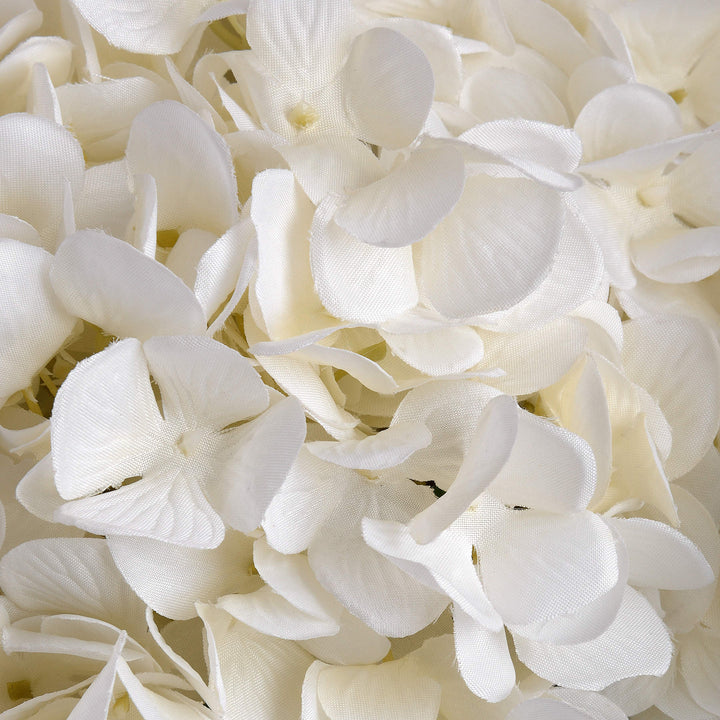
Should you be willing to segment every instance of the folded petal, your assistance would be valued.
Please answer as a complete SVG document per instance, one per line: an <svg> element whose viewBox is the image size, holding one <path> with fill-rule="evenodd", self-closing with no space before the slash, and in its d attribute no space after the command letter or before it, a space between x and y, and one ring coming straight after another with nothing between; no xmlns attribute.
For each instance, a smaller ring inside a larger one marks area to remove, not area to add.
<svg viewBox="0 0 720 720"><path fill-rule="evenodd" d="M224 446L221 451L220 464L216 471L216 477L210 479L207 488L208 496L216 510L228 525L242 532L249 533L259 527L273 498L285 480L303 442L306 431L305 414L299 401L294 397L288 397L277 402L255 420L227 432L223 438Z"/></svg>
<svg viewBox="0 0 720 720"><path fill-rule="evenodd" d="M146 339L156 335L189 334L203 333L206 326L204 314L191 290L172 272L127 243L95 230L81 230L66 238L57 251L50 275L54 291L71 313L119 337L135 337Z"/></svg>
<svg viewBox="0 0 720 720"><path fill-rule="evenodd" d="M489 492L510 506L518 505L551 512L574 512L584 509L588 504L594 492L597 478L594 456L590 447L583 439L543 418L531 414L525 411L519 411L515 443L507 463L499 471L489 487Z"/></svg>
<svg viewBox="0 0 720 720"><path fill-rule="evenodd" d="M496 478L510 458L518 431L518 409L512 397L501 395L490 401L481 416L462 464L456 477L443 496L410 521L409 530L417 543L426 543L432 540L453 523Z"/></svg>

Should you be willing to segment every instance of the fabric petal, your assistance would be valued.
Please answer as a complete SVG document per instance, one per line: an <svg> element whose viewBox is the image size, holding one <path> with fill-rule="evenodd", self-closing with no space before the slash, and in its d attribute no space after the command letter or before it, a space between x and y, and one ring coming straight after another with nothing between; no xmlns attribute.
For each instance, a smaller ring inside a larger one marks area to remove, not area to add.
<svg viewBox="0 0 720 720"><path fill-rule="evenodd" d="M252 555L252 541L239 533L228 532L222 544L211 550L186 547L147 538L115 536L108 537L108 544L113 560L127 582L136 594L155 611L167 618L184 620L196 617L195 602L213 602L228 592L250 591L260 583L256 576L249 575Z"/></svg>
<svg viewBox="0 0 720 720"><path fill-rule="evenodd" d="M204 332L206 326L204 314L192 292L177 276L161 264L124 242L98 231L81 230L66 238L57 252L49 275L54 291L69 311L119 337L135 337L146 339L156 335L197 334Z"/></svg>
<svg viewBox="0 0 720 720"><path fill-rule="evenodd" d="M626 677L642 675L662 676L669 668L672 652L672 642L665 626L645 598L632 588L627 587L621 607L611 626L596 639L574 645L551 645L515 637L515 645L519 659L540 676L565 687L586 690L600 690L610 684Z"/></svg>
<svg viewBox="0 0 720 720"><path fill-rule="evenodd" d="M594 456L590 447L582 438L542 418L521 410L518 417L516 440L508 461L489 486L489 492L510 506L518 505L551 512L574 512L584 509L594 494L597 478Z"/></svg>
<svg viewBox="0 0 720 720"><path fill-rule="evenodd" d="M310 442L305 446L309 452L323 460L348 468L358 468L368 470L379 470L397 465L405 460L417 450L427 447L432 440L432 436L426 427L420 423L406 422L396 424L374 435L369 436L361 440L349 440L341 442L320 441Z"/></svg>
<svg viewBox="0 0 720 720"><path fill-rule="evenodd" d="M29 387L34 376L50 360L73 330L76 320L59 302L50 284L49 275L52 259L51 255L43 249L14 240L0 240L0 280L3 290L3 301L0 313L0 333L3 339L0 349L0 397L3 401L17 391Z"/></svg>
<svg viewBox="0 0 720 720"><path fill-rule="evenodd" d="M460 153L452 146L444 146L425 148L421 145L406 161L383 178L352 193L346 198L335 213L334 220L338 225L362 242L381 247L402 247L419 241L435 228L442 219L450 212L460 198L464 184L464 162Z"/></svg>
<svg viewBox="0 0 720 720"><path fill-rule="evenodd" d="M225 532L223 522L210 505L193 478L184 477L181 471L171 468L145 473L142 479L111 492L84 498L66 503L55 514L56 521L75 525L96 534L111 535L138 536L201 549L213 549L222 542Z"/></svg>
<svg viewBox="0 0 720 720"><path fill-rule="evenodd" d="M209 0L184 0L180 3L169 0L161 0L150 7L140 0L132 0L128 2L114 0L105 6L101 6L91 0L72 0L75 6L89 24L114 46L136 53L145 53L159 55L178 53L193 32L195 19L212 4Z"/></svg>
<svg viewBox="0 0 720 720"><path fill-rule="evenodd" d="M49 538L29 541L8 552L0 561L0 585L4 593L10 600L30 614L81 614L122 627L135 634L144 625L144 606L116 570L105 540L90 538Z"/></svg>
<svg viewBox="0 0 720 720"><path fill-rule="evenodd" d="M336 224L332 219L334 202L325 201L318 207L311 230L310 251L310 261L316 289L322 303L331 314L342 319L365 323L374 323L389 319L417 305L418 297L411 247L391 248L375 247L355 239Z"/></svg>
<svg viewBox="0 0 720 720"><path fill-rule="evenodd" d="M506 510L491 539L477 547L481 573L488 597L506 622L522 624L540 621L579 610L610 590L617 582L619 571L617 554L612 533L600 517L588 512L562 516L540 513L530 510Z"/></svg>
<svg viewBox="0 0 720 720"><path fill-rule="evenodd" d="M513 398L501 395L490 401L481 415L466 455L456 477L444 495L410 521L409 526L412 537L419 543L428 543L453 523L494 480L508 461L515 443L518 430L518 410Z"/></svg>
<svg viewBox="0 0 720 720"><path fill-rule="evenodd" d="M160 389L163 412L166 420L182 418L187 426L199 425L219 430L233 423L256 416L268 408L269 398L267 389L249 361L237 352L210 338L198 336L177 336L173 337L154 337L144 343L143 350L150 372Z"/></svg>
<svg viewBox="0 0 720 720"><path fill-rule="evenodd" d="M52 121L45 118L23 114L11 114L0 117L0 155L3 159L3 182L0 191L0 212L19 217L32 225L46 242L54 244L55 234L62 218L63 196L68 181L74 198L78 197L83 184L85 165L81 146L69 131Z"/></svg>
<svg viewBox="0 0 720 720"><path fill-rule="evenodd" d="M456 606L453 606L455 651L460 672L468 687L475 695L491 702L498 702L507 697L515 686L515 672L506 640L504 629L492 631L483 626Z"/></svg>
<svg viewBox="0 0 720 720"><path fill-rule="evenodd" d="M669 315L664 317L650 316L636 319L624 324L623 362L628 376L655 397L672 430L672 448L665 464L670 480L684 474L700 461L712 443L720 425L720 354L716 340L701 322L696 320ZM649 347L656 349L650 355L644 350Z"/></svg>
<svg viewBox="0 0 720 720"><path fill-rule="evenodd" d="M168 100L155 103L137 114L131 127L127 147L127 158L132 174L151 174L157 183L158 201L158 230L199 228L221 235L238 220L236 179L229 149L222 137L207 126L199 116L178 102Z"/></svg>
<svg viewBox="0 0 720 720"><path fill-rule="evenodd" d="M549 271L559 242L564 211L558 193L528 179L496 179L480 175L467 179L464 193L455 208L422 243L420 258L420 288L427 299L444 317L461 319L509 308L538 287Z"/></svg>
<svg viewBox="0 0 720 720"><path fill-rule="evenodd" d="M377 27L369 30L356 37L351 46L344 70L344 97L346 109L356 128L360 139L375 145L395 149L409 145L421 130L430 109L434 94L434 80L431 66L422 50L405 36L393 30Z"/></svg>
<svg viewBox="0 0 720 720"><path fill-rule="evenodd" d="M209 480L207 488L208 496L216 510L229 526L247 534L259 527L274 496L282 485L305 437L306 429L304 410L296 397L288 397L277 402L255 420L227 432L223 438L224 446L221 450L220 464L216 471L216 477Z"/></svg>
<svg viewBox="0 0 720 720"><path fill-rule="evenodd" d="M715 579L712 569L697 546L680 532L662 523L644 518L609 518L608 522L616 529L622 538L629 553L630 567L629 581L633 586L680 590L699 588L709 584Z"/></svg>
<svg viewBox="0 0 720 720"><path fill-rule="evenodd" d="M103 490L144 472L162 451L162 436L161 417L152 390L140 344L137 340L129 339L117 343L78 364L63 383L55 400L51 422L51 437L56 485L61 496L67 500ZM106 382L109 377L113 378L114 384Z"/></svg>
<svg viewBox="0 0 720 720"><path fill-rule="evenodd" d="M210 662L210 681L222 687L224 709L229 717L250 718L257 720L297 720L301 711L301 690L305 673L313 661L312 656L293 642L264 635L234 619L226 612L208 605L199 605L198 611L204 623L211 643Z"/></svg>

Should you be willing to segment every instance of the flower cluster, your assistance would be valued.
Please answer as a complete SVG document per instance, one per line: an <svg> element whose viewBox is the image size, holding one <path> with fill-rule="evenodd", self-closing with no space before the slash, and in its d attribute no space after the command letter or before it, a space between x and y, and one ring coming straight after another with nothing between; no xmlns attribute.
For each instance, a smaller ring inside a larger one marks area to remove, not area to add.
<svg viewBox="0 0 720 720"><path fill-rule="evenodd" d="M720 172L720 4L708 0L3 0L0 9L0 716L4 720L685 720L720 719Z"/></svg>

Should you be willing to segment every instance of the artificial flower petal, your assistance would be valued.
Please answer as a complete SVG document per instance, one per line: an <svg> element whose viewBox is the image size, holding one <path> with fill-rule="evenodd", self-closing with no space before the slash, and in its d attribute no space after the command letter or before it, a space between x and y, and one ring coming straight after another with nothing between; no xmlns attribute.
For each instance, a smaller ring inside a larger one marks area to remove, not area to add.
<svg viewBox="0 0 720 720"><path fill-rule="evenodd" d="M230 152L222 137L207 126L200 117L183 105L174 101L169 100L154 103L136 115L131 127L127 147L127 158L132 174L152 174L157 184L159 230L200 228L221 235L238 220L237 202L237 186Z"/></svg>
<svg viewBox="0 0 720 720"><path fill-rule="evenodd" d="M345 81L345 105L356 127L360 139L369 143L393 149L401 148L410 144L419 133L428 114L434 95L434 82L432 69L427 58L417 45L403 35L387 28L375 27L356 37L351 46L343 72Z"/></svg>
<svg viewBox="0 0 720 720"><path fill-rule="evenodd" d="M54 291L69 311L119 337L137 337L144 340L156 335L197 334L204 332L206 326L204 314L192 292L176 275L129 244L98 231L82 230L66 238L58 250L51 268L50 277ZM126 291L131 284L134 292Z"/></svg>
<svg viewBox="0 0 720 720"><path fill-rule="evenodd" d="M460 198L464 184L464 163L461 155L453 146L426 147L421 146L410 155L406 162L381 179L350 194L335 212L334 221L341 227L362 242L381 247L400 247L412 244L422 239L450 212Z"/></svg>
<svg viewBox="0 0 720 720"><path fill-rule="evenodd" d="M51 422L51 437L56 485L61 496L68 500L104 490L110 486L119 486L124 480L141 474L159 454L158 441L162 434L161 417L150 383L140 343L132 338L119 342L78 364L63 384L55 400ZM77 437L83 439L82 451L75 450ZM111 385L105 381L111 375L116 383Z"/></svg>

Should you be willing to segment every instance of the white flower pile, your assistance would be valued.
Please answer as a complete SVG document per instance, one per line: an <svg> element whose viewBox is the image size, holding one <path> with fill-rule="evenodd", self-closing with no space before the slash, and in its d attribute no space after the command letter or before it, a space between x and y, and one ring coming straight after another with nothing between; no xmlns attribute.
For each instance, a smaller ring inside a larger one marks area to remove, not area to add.
<svg viewBox="0 0 720 720"><path fill-rule="evenodd" d="M1 0L0 10L0 716L4 720L712 720L720 718L720 2L707 0Z"/></svg>

